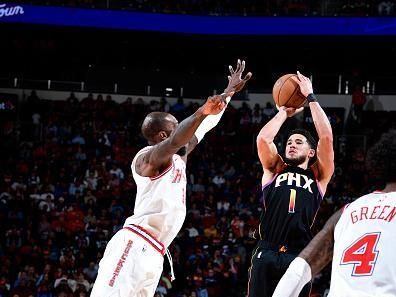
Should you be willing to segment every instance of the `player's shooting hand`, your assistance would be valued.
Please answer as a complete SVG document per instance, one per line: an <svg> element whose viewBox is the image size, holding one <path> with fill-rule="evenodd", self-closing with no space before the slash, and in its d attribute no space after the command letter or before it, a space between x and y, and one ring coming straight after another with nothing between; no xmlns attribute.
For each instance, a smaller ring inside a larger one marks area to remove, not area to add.
<svg viewBox="0 0 396 297"><path fill-rule="evenodd" d="M235 71L231 65L229 66L230 74L228 78L229 83L224 92L227 93L231 91L236 92L238 92L242 90L248 80L252 77L252 73L250 72L249 72L242 78L243 71L245 70L245 61L240 61L242 60L238 59L236 68Z"/></svg>
<svg viewBox="0 0 396 297"><path fill-rule="evenodd" d="M226 102L226 97L231 96L235 93L233 92L227 92L229 93L225 94L210 96L202 107L202 111L204 115L214 115L219 113L226 107L227 103Z"/></svg>
<svg viewBox="0 0 396 297"><path fill-rule="evenodd" d="M281 112L285 112L287 116L287 117L291 117L303 111L304 107L301 107L297 109L292 107L288 107L282 106L280 107L276 105L276 106L280 113Z"/></svg>
<svg viewBox="0 0 396 297"><path fill-rule="evenodd" d="M292 77L293 80L298 83L300 88L300 92L306 97L310 94L314 92L313 91L312 83L308 77L306 77L303 75L298 71L297 72L297 77Z"/></svg>

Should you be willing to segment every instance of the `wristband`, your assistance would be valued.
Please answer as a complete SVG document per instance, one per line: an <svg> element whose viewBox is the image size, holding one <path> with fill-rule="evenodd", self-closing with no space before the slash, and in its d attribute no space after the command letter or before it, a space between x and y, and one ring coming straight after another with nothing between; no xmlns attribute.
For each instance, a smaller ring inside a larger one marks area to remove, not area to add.
<svg viewBox="0 0 396 297"><path fill-rule="evenodd" d="M276 288L272 296L273 297L298 297L305 284L309 282L312 278L311 269L310 265L302 258L296 257L290 264L284 275L283 275Z"/></svg>
<svg viewBox="0 0 396 297"><path fill-rule="evenodd" d="M317 99L315 94L314 93L310 93L306 98L309 103L312 102L317 102Z"/></svg>
<svg viewBox="0 0 396 297"><path fill-rule="evenodd" d="M197 137L198 143L203 139L204 135L208 132L218 124L226 108L224 108L219 114L213 115L208 115L202 122L195 132L195 136ZM225 93L221 94L222 97L227 105L230 101L232 96L227 96L225 99Z"/></svg>

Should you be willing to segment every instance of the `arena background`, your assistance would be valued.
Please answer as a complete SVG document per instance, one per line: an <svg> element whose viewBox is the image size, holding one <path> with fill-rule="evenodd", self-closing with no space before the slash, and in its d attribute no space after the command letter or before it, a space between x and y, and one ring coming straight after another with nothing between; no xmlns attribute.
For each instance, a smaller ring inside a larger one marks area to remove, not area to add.
<svg viewBox="0 0 396 297"><path fill-rule="evenodd" d="M129 166L134 153L145 144L139 129L142 118L151 110L169 110L180 120L191 114L206 97L225 88L228 64L235 64L238 58L244 59L253 76L245 91L233 99L218 127L206 137L188 163L188 213L184 227L171 247L177 280L170 284L169 267L165 266L157 296L245 296L250 253L256 241L249 236L256 226L261 208L260 183L262 171L256 153L255 138L259 130L274 114L271 96L272 85L280 75L298 70L313 79L314 89L331 121L335 137L336 169L314 226L317 231L335 210L362 194L381 186L381 182L368 174L364 165L366 149L385 131L396 125L396 73L396 31L393 4L386 1L168 1L48 1L17 1L0 5L1 53L0 82L0 263L0 296L87 296L96 276L97 266L107 242L133 211L135 188ZM86 12L163 13L168 16L212 16L213 27L196 23L197 33L161 32L161 24L154 30L106 29L106 20L94 19L96 27L66 23L46 23L44 15L34 20L24 18L33 6L38 12L52 7L72 13L81 9ZM251 17L278 23L279 27L266 27L264 33L247 34L237 26ZM287 121L277 140L281 151L285 135L291 127L299 126L314 129L307 110L301 117ZM311 296L326 296L330 272L329 267L315 279ZM330 34L310 29L310 21L321 23L344 24ZM216 18L239 18L226 34L217 33ZM25 7L24 16L15 10L6 17L5 7ZM376 31L358 29L372 23L379 24ZM287 24L302 23L300 31Z"/></svg>

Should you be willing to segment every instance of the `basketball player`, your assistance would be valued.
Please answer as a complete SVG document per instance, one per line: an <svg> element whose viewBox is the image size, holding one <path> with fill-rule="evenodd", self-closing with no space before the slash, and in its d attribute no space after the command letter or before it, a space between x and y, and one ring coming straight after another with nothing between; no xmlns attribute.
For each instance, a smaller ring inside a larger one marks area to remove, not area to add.
<svg viewBox="0 0 396 297"><path fill-rule="evenodd" d="M230 65L229 83L223 95L209 97L205 103L195 113L178 124L177 120L171 114L163 112L153 112L147 115L142 125L142 132L149 145L138 152L134 158L131 165L133 176L137 185L137 190L134 214L125 221L124 228L117 232L108 243L99 267L98 275L90 297L152 297L159 281L163 267L163 257L166 252L171 266L172 278L173 274L172 261L167 249L183 225L186 213L186 162L187 156L208 131L217 125L231 96L236 92L240 91L251 76L249 72L242 80L242 74L245 67L245 62L239 60L235 72Z"/></svg>
<svg viewBox="0 0 396 297"><path fill-rule="evenodd" d="M259 239L257 246L253 251L252 262L249 272L248 297L267 297L272 295L279 280L291 262L313 237L310 228L313 223L321 201L334 170L334 159L332 130L326 115L316 100L310 80L299 73L295 79L299 86L301 93L307 98L319 139L317 147L314 139L307 130L293 130L287 139L285 157L280 156L274 143L274 138L287 118L293 116L303 109L280 107L278 113L262 128L257 137L258 155L264 170L262 182L264 209L261 215L258 233ZM308 296L310 289L309 283L300 296Z"/></svg>
<svg viewBox="0 0 396 297"><path fill-rule="evenodd" d="M359 297L378 296L385 297L396 296L396 154L396 129L382 135L381 139L368 151L366 162L368 169L373 171L377 178L381 177L386 184L384 189L361 197L337 212L329 219L324 227L290 265L277 287L273 296L279 297L298 296L301 288L326 266L332 260L332 271L329 297Z"/></svg>

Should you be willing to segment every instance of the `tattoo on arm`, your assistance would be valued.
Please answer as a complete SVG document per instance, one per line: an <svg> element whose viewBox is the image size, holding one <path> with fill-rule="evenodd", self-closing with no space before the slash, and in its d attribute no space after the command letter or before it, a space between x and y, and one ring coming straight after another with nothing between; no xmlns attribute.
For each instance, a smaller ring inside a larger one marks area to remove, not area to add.
<svg viewBox="0 0 396 297"><path fill-rule="evenodd" d="M198 144L198 140L196 136L193 136L189 142L188 144L187 151L187 155L193 151L197 145Z"/></svg>
<svg viewBox="0 0 396 297"><path fill-rule="evenodd" d="M205 117L199 109L198 111L191 116L182 121L171 135L169 138L158 144L150 151L150 163L159 165L168 162L169 158L179 150L182 146L187 144L191 139L194 135L194 133L198 127Z"/></svg>
<svg viewBox="0 0 396 297"><path fill-rule="evenodd" d="M334 245L334 230L335 226L339 219L342 213L342 210L339 210L328 220L326 224L323 228L312 240L307 246L300 254L299 257L304 258L310 265L312 273L312 276L314 276L322 270L331 260L333 255Z"/></svg>

